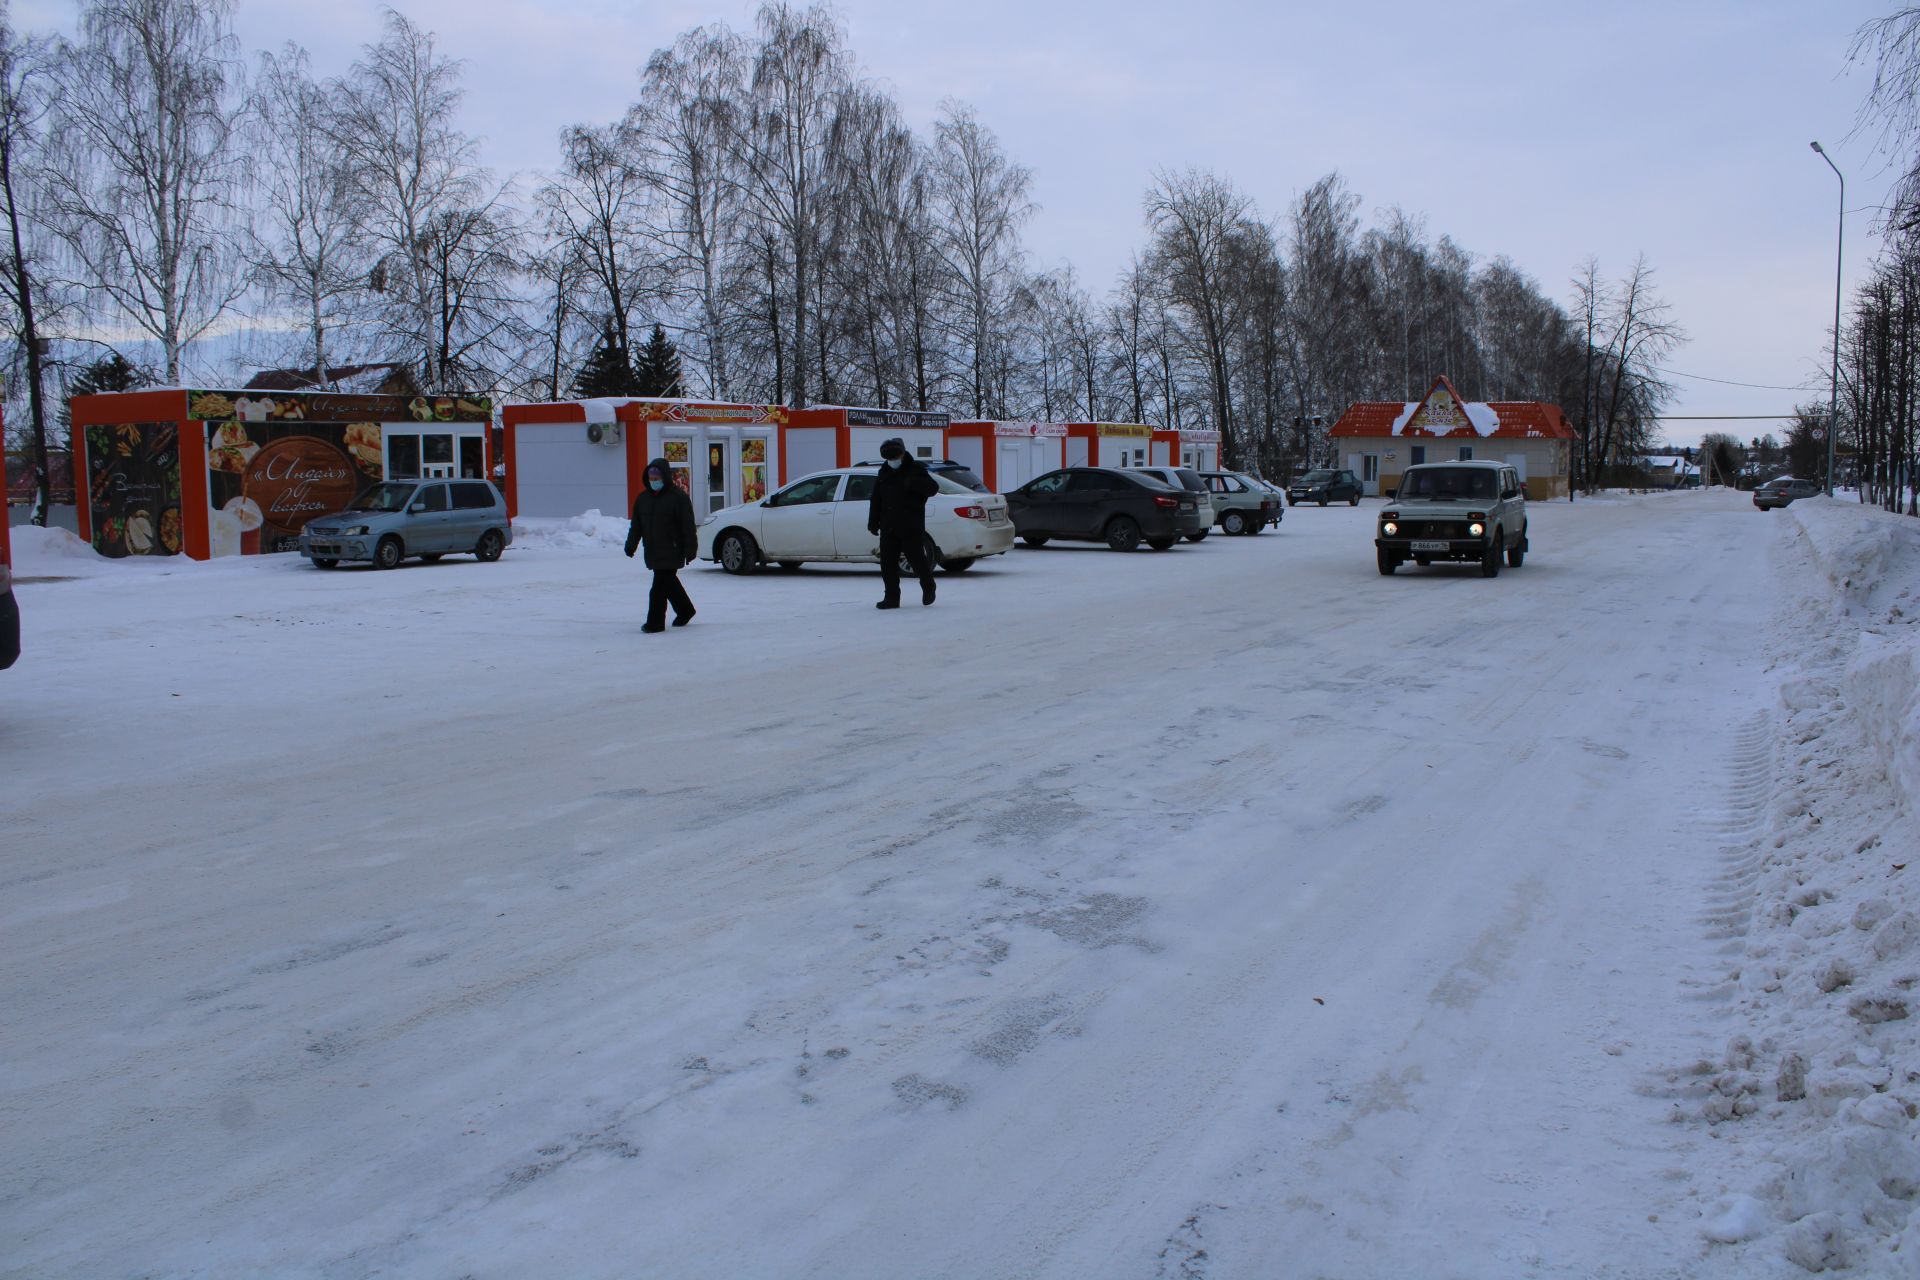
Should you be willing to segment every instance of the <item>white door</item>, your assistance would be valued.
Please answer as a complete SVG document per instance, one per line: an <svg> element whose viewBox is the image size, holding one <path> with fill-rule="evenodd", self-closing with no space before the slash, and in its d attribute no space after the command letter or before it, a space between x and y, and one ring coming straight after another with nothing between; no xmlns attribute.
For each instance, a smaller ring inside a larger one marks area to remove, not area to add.
<svg viewBox="0 0 1920 1280"><path fill-rule="evenodd" d="M1523 452L1507 454L1504 461L1514 469L1523 485L1527 479L1527 455Z"/></svg>
<svg viewBox="0 0 1920 1280"><path fill-rule="evenodd" d="M761 545L764 555L771 560L832 558L835 548L835 498L841 482L841 473L830 473L796 482L770 497L761 509Z"/></svg>
<svg viewBox="0 0 1920 1280"><path fill-rule="evenodd" d="M999 442L996 464L996 475L997 491L1004 493L1022 484L1029 476L1027 461L1028 443L1022 440L1010 439Z"/></svg>

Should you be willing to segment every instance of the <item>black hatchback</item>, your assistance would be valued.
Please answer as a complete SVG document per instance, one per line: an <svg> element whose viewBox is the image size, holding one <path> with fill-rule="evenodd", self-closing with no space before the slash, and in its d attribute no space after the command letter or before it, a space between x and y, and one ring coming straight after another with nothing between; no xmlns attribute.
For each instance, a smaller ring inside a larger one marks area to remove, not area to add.
<svg viewBox="0 0 1920 1280"><path fill-rule="evenodd" d="M1031 547L1043 546L1052 539L1103 541L1114 551L1132 551L1143 541L1154 550L1169 550L1180 538L1204 533L1211 522L1211 507L1204 495L1174 489L1150 477L1119 468L1070 467L1045 474L1004 494L1017 533Z"/></svg>
<svg viewBox="0 0 1920 1280"><path fill-rule="evenodd" d="M1357 505L1362 495L1362 484L1351 470L1319 469L1309 471L1294 480L1288 487L1288 500L1293 506L1309 500L1325 507L1330 501L1346 501L1350 505Z"/></svg>

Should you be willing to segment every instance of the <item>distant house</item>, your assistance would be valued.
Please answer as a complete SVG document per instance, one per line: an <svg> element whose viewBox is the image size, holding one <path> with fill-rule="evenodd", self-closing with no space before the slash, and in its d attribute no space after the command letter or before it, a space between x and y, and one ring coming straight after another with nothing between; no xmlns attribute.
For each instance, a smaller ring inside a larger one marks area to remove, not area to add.
<svg viewBox="0 0 1920 1280"><path fill-rule="evenodd" d="M1575 431L1558 406L1543 402L1463 402L1447 377L1440 376L1421 401L1358 402L1350 406L1329 432L1341 465L1357 474L1367 496L1396 491L1404 468L1424 463L1471 459L1506 462L1516 467L1531 499L1567 498Z"/></svg>
<svg viewBox="0 0 1920 1280"><path fill-rule="evenodd" d="M415 397L424 394L410 366L399 361L331 366L323 383L316 369L273 369L261 371L245 384L243 390L289 392L320 391L367 395L381 395Z"/></svg>

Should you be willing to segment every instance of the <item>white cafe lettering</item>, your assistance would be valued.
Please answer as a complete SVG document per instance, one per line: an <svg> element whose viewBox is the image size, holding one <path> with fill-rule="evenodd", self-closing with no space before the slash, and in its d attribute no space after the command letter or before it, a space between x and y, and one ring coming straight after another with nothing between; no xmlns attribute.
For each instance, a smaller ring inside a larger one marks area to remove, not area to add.
<svg viewBox="0 0 1920 1280"><path fill-rule="evenodd" d="M347 479L349 473L343 468L337 466L304 464L302 460L292 455L275 456L254 472L250 478L256 480L308 482Z"/></svg>
<svg viewBox="0 0 1920 1280"><path fill-rule="evenodd" d="M336 510L334 505L313 497L310 492L312 482L302 482L274 496L268 509L271 514L295 514L303 512L324 512Z"/></svg>

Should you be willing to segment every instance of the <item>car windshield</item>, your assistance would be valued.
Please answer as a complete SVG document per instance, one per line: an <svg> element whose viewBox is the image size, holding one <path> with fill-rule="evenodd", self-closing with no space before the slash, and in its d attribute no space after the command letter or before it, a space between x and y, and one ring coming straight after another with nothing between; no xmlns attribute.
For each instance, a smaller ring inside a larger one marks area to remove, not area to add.
<svg viewBox="0 0 1920 1280"><path fill-rule="evenodd" d="M347 509L379 512L397 512L405 510L415 489L413 484L388 482L374 485L361 492Z"/></svg>
<svg viewBox="0 0 1920 1280"><path fill-rule="evenodd" d="M1301 477L1299 483L1308 484L1315 484L1329 482L1333 477L1333 472L1328 470L1315 470L1307 473Z"/></svg>
<svg viewBox="0 0 1920 1280"><path fill-rule="evenodd" d="M1454 467L1411 468L1405 473L1398 495L1401 499L1427 499L1444 501L1461 499L1490 500L1495 496L1495 478L1492 471L1474 468Z"/></svg>

